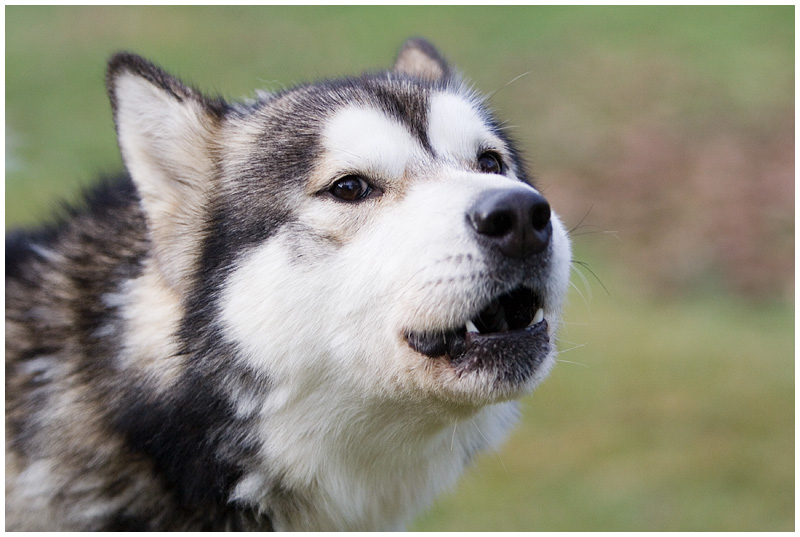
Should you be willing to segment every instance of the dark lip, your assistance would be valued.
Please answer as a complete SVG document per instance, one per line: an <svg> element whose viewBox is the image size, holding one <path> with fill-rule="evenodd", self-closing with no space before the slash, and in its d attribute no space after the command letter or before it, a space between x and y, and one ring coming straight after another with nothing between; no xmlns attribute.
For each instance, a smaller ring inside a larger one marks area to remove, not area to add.
<svg viewBox="0 0 800 537"><path fill-rule="evenodd" d="M411 348L433 359L447 359L459 377L480 371L490 374L500 383L516 385L522 384L532 376L550 353L551 347L547 321L543 320L535 325L522 329L485 334L462 331L455 331L448 334L436 334L444 340L442 345L431 345L424 334L407 333L406 338Z"/></svg>
<svg viewBox="0 0 800 537"><path fill-rule="evenodd" d="M478 371L488 372L499 381L509 384L521 384L533 375L549 354L551 348L547 321L543 320L535 325L521 330L489 334L480 334L470 333L466 335L464 352L449 358L458 376Z"/></svg>
<svg viewBox="0 0 800 537"><path fill-rule="evenodd" d="M464 326L445 331L418 332L407 331L404 338L412 349L431 358L447 359L459 375L481 370L492 373L500 380L517 383L522 382L533 374L549 353L551 348L547 321L543 320L529 327L537 309L543 306L540 296L529 288L519 287L495 298L473 317L472 322L481 332L468 332Z"/></svg>

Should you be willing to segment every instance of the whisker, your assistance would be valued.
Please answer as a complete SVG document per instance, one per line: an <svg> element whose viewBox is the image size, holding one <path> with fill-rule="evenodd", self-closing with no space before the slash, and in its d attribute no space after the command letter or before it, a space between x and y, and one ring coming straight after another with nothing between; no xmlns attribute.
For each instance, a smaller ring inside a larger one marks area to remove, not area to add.
<svg viewBox="0 0 800 537"><path fill-rule="evenodd" d="M559 363L564 363L576 365L581 366L587 368L591 368L587 364L583 364L583 363L565 360L557 359L556 361Z"/></svg>
<svg viewBox="0 0 800 537"><path fill-rule="evenodd" d="M595 272L591 270L587 262L573 260L572 263L578 265L590 273L597 281L605 291L610 298L611 294L608 289L599 278ZM580 274L580 270L578 273Z"/></svg>
<svg viewBox="0 0 800 537"><path fill-rule="evenodd" d="M584 215L578 222L577 224L568 230L568 234L572 235L583 223L586 219L590 213L593 208L593 205L591 205Z"/></svg>
<svg viewBox="0 0 800 537"><path fill-rule="evenodd" d="M507 473L507 469L502 458L500 449L496 447L493 450L497 457L503 467L503 471ZM492 444L491 443L481 430L476 423L472 423L473 426L488 445Z"/></svg>
<svg viewBox="0 0 800 537"><path fill-rule="evenodd" d="M515 77L499 88L490 92L486 95L486 99L489 100L493 98L497 93L509 86L520 79L532 73L531 71L527 71Z"/></svg>
<svg viewBox="0 0 800 537"><path fill-rule="evenodd" d="M576 322L576 321L563 320L562 319L561 324L568 326L590 326L589 323Z"/></svg>
<svg viewBox="0 0 800 537"><path fill-rule="evenodd" d="M586 343L574 343L573 346L565 349L559 349L558 353L559 355L568 352L576 350L586 346L588 344Z"/></svg>
<svg viewBox="0 0 800 537"><path fill-rule="evenodd" d="M587 228L598 228L593 230L580 232L581 233L571 232L570 235L571 237L575 237L587 235L601 234L606 235L610 235L617 239L617 240L622 241L617 231L604 229L600 226L590 225L592 226L581 226Z"/></svg>
<svg viewBox="0 0 800 537"><path fill-rule="evenodd" d="M622 240L619 236L617 231L609 230L594 224L584 225L584 221L587 219L593 208L592 204L581 219L573 227L568 230L568 234L572 237L582 236L583 235L599 233L600 234L609 234L621 241ZM585 232L577 233L577 231L582 228L594 228L594 230Z"/></svg>
<svg viewBox="0 0 800 537"><path fill-rule="evenodd" d="M569 286L574 289L579 295L587 308L590 308L589 302L584 294L578 286L571 280L569 282ZM591 297L591 289L588 281L586 277L579 271L574 271L582 281L590 299Z"/></svg>
<svg viewBox="0 0 800 537"><path fill-rule="evenodd" d="M547 189L554 184L552 181L542 186L541 187L537 186L537 190L542 194L545 194ZM568 234L571 234L569 231Z"/></svg>
<svg viewBox="0 0 800 537"><path fill-rule="evenodd" d="M580 343L568 340L563 338L559 336L557 336L557 341L559 344L564 343L574 345L576 346L585 345L585 343Z"/></svg>

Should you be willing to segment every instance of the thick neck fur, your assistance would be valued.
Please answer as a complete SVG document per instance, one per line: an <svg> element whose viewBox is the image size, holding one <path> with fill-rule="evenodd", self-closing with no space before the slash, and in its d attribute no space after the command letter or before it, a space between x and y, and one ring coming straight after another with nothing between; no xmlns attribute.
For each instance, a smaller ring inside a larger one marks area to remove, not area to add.
<svg viewBox="0 0 800 537"><path fill-rule="evenodd" d="M268 491L259 501L272 507L270 516L276 529L311 531L325 529L357 531L371 529L401 529L419 509L429 504L437 494L451 487L476 452L494 446L515 421L516 403L508 403L487 407L467 418L457 419L436 415L433 407L420 412L419 405L393 401L370 401L347 394L352 392L327 388L305 395L288 387L285 391L279 389L272 395L269 413L260 420L260 435L263 442L259 458L263 464L244 475L234 493L237 500L254 499Z"/></svg>

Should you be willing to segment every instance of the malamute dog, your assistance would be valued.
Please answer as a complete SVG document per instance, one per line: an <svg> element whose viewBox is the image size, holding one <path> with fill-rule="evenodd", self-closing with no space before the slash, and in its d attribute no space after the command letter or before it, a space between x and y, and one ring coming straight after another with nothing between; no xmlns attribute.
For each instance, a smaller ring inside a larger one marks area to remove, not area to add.
<svg viewBox="0 0 800 537"><path fill-rule="evenodd" d="M96 188L57 225L6 237L6 527L15 530L200 530L211 529L364 530L400 528L454 482L475 454L498 444L516 419L517 400L544 379L555 359L554 335L568 282L571 253L564 228L525 171L522 160L482 98L471 91L428 42L416 38L403 45L392 70L296 87L237 104L203 95L142 58L125 52L110 59L107 84L127 176Z"/></svg>

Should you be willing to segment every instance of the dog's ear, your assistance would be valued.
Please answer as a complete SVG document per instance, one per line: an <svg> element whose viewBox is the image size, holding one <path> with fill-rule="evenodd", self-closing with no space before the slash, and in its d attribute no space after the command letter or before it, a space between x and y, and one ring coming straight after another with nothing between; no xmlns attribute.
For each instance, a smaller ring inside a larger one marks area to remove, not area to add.
<svg viewBox="0 0 800 537"><path fill-rule="evenodd" d="M401 47L394 65L394 71L418 78L430 81L436 81L444 79L451 75L451 70L447 63L432 44L423 38L411 38Z"/></svg>
<svg viewBox="0 0 800 537"><path fill-rule="evenodd" d="M198 246L206 218L205 212L215 176L214 140L226 105L220 100L208 99L151 63L133 54L119 53L110 60L106 80L122 157L139 193L157 266L169 284L180 293L188 292L185 287L198 256Z"/></svg>

